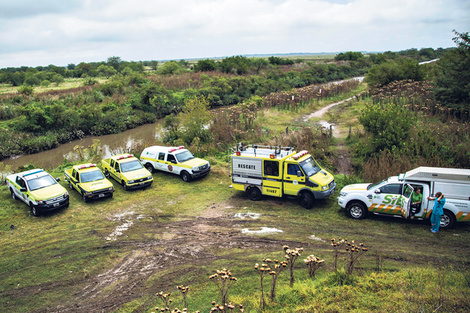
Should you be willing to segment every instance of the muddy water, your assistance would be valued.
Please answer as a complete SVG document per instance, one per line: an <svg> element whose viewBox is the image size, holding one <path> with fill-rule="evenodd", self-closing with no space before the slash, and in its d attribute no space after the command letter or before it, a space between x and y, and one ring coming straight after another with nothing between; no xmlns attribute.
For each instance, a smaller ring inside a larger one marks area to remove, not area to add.
<svg viewBox="0 0 470 313"><path fill-rule="evenodd" d="M24 155L1 161L6 165L10 165L12 170L16 170L18 168L29 164L33 164L37 167L48 169L54 168L61 164L65 158L70 161L79 159L78 152L73 149L78 145L87 148L93 144L93 139L99 139L103 158L108 157L113 154L125 152L135 144L142 143L155 144L156 140L161 135L161 128L163 124L163 119L153 124L148 124L140 126L134 129L128 130L122 133L100 136L88 137L80 140L76 140L69 143L63 144L54 149L30 155Z"/></svg>

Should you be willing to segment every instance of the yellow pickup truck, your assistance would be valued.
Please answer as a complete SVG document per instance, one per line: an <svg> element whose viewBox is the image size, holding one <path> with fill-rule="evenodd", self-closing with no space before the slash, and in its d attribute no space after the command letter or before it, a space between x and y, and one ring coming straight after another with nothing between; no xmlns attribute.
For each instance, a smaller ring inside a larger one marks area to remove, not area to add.
<svg viewBox="0 0 470 313"><path fill-rule="evenodd" d="M107 177L111 177L123 186L124 190L139 188L144 188L150 186L153 182L152 174L145 168L143 166L139 160L131 154L119 154L102 160L102 168L106 176Z"/></svg>
<svg viewBox="0 0 470 313"><path fill-rule="evenodd" d="M19 199L29 206L33 215L36 216L43 212L69 207L69 196L65 188L58 184L59 178L55 179L49 174L42 169L34 169L11 175L6 177L6 183L13 199Z"/></svg>
<svg viewBox="0 0 470 313"><path fill-rule="evenodd" d="M65 180L69 182L69 187L71 190L76 189L82 196L84 202L94 199L112 197L114 192L113 184L107 179L105 177L99 168L94 164L86 164L76 165L69 169L64 169Z"/></svg>

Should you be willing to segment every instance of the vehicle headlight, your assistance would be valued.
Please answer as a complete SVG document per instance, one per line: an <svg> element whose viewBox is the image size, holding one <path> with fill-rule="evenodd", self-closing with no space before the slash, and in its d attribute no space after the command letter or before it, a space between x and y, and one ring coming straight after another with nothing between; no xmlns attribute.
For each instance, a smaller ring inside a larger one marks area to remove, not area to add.
<svg viewBox="0 0 470 313"><path fill-rule="evenodd" d="M342 197L346 197L347 195L347 193L345 192L340 192L339 196Z"/></svg>
<svg viewBox="0 0 470 313"><path fill-rule="evenodd" d="M327 190L328 189L328 185L323 185L325 186L322 186L321 190Z"/></svg>
<svg viewBox="0 0 470 313"><path fill-rule="evenodd" d="M128 184L131 184L135 182L135 180L130 180L129 179Z"/></svg>
<svg viewBox="0 0 470 313"><path fill-rule="evenodd" d="M193 168L192 166L192 171L199 171L199 167L198 166L194 166Z"/></svg>
<svg viewBox="0 0 470 313"><path fill-rule="evenodd" d="M110 191L113 191L114 189L115 188L111 187L107 189Z"/></svg>
<svg viewBox="0 0 470 313"><path fill-rule="evenodd" d="M44 200L38 200L37 203L39 204L43 204L47 202Z"/></svg>
<svg viewBox="0 0 470 313"><path fill-rule="evenodd" d="M149 180L153 178L152 176L149 176L145 179Z"/></svg>
<svg viewBox="0 0 470 313"><path fill-rule="evenodd" d="M69 196L68 192L66 191L63 196L64 199L67 199Z"/></svg>

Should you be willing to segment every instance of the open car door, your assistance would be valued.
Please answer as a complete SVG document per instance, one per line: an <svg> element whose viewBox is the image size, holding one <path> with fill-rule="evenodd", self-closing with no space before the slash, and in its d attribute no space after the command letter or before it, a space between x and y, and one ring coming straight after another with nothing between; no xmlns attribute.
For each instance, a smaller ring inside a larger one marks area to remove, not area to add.
<svg viewBox="0 0 470 313"><path fill-rule="evenodd" d="M406 184L403 189L403 193L401 201L401 208L400 212L403 217L407 219L409 217L411 205L411 196L413 193L414 189L411 185L407 184Z"/></svg>

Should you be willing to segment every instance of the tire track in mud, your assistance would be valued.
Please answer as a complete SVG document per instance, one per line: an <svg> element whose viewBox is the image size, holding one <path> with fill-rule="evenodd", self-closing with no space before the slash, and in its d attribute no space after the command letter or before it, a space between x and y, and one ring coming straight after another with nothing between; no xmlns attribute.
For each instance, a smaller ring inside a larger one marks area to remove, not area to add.
<svg viewBox="0 0 470 313"><path fill-rule="evenodd" d="M111 244L114 248L130 251L119 263L105 272L77 283L85 286L65 305L57 308L54 312L109 312L117 309L126 303L141 297L145 294L153 294L161 290L175 287L177 278L184 275L190 270L198 272L197 266L207 264L223 257L216 256L209 251L214 248L221 249L228 249L232 248L245 249L261 248L278 252L284 244L308 246L313 243L306 243L283 241L260 237L243 235L240 230L249 220L237 220L232 216L210 217L199 217L187 220L162 224L156 222L139 224L139 227L144 227L147 235L150 231L153 235L173 234L175 238L138 241L116 241ZM151 289L148 281L152 276L159 273L165 273ZM182 270L180 266L190 264L191 270L185 266Z"/></svg>

